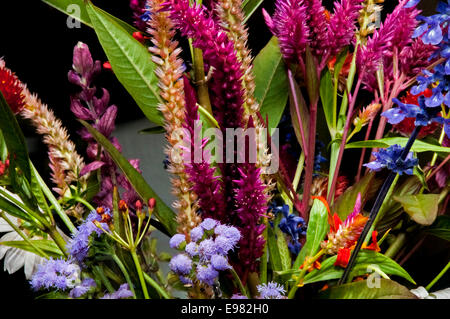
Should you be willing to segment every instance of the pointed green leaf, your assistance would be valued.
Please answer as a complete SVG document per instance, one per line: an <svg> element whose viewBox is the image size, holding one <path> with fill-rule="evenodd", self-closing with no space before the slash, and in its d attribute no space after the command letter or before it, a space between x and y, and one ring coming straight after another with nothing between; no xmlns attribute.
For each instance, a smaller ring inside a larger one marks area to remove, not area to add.
<svg viewBox="0 0 450 319"><path fill-rule="evenodd" d="M334 96L334 87L332 79L331 72L326 68L323 73L322 77L320 81L320 95L323 109L328 128L331 133L334 129L335 124L333 120L334 108L333 104Z"/></svg>
<svg viewBox="0 0 450 319"><path fill-rule="evenodd" d="M305 144L308 140L309 134L309 128L310 114L302 93L296 81L292 77L290 84L294 87L289 90L289 101L290 113L295 134L298 142L302 149L306 149L302 139L302 128L303 130ZM297 110L296 103L297 101L298 113Z"/></svg>
<svg viewBox="0 0 450 319"><path fill-rule="evenodd" d="M268 233L267 244L269 256L269 260L271 267L273 271L279 271L283 270L283 268L280 255L277 244L277 240L274 229L272 227L268 226Z"/></svg>
<svg viewBox="0 0 450 319"><path fill-rule="evenodd" d="M326 206L319 199L314 199L313 205L311 209L310 214L308 225L305 245L301 250L294 263L293 269L297 269L303 264L304 260L307 256L314 256L318 252L321 243L324 239L329 229L328 218L328 214Z"/></svg>
<svg viewBox="0 0 450 319"><path fill-rule="evenodd" d="M141 198L146 202L151 198L156 199L156 208L154 213L159 220L164 226L168 232L172 235L176 233L176 229L175 214L162 200L146 182L142 176L129 162L111 143L111 142L89 124L81 119L80 121L94 138L105 150L111 157L118 167L120 168Z"/></svg>
<svg viewBox="0 0 450 319"><path fill-rule="evenodd" d="M275 233L276 233L277 247L280 256L281 266L282 270L286 270L290 269L291 265L291 258L289 249L286 240L285 236L279 227L277 226Z"/></svg>
<svg viewBox="0 0 450 319"><path fill-rule="evenodd" d="M409 139L405 137L391 137L389 138L385 138L377 140L373 140L353 142L346 145L346 149L357 148L386 148L394 144L398 144L404 147ZM416 140L412 146L411 151L416 152L425 152L429 151L433 152L450 153L450 148L431 144L420 140Z"/></svg>
<svg viewBox="0 0 450 319"><path fill-rule="evenodd" d="M244 22L245 24L252 15L260 6L263 2L265 0L244 0L242 4L242 8L244 12L245 18L244 17Z"/></svg>
<svg viewBox="0 0 450 319"><path fill-rule="evenodd" d="M93 27L89 16L86 9L86 0L40 0L52 7L60 11L73 18L90 27ZM138 31L137 29L123 21L98 8L101 11L108 16L131 34L136 31Z"/></svg>
<svg viewBox="0 0 450 319"><path fill-rule="evenodd" d="M396 196L393 198L401 204L405 211L413 220L419 224L428 226L432 224L436 218L438 210L439 202L439 194L415 194L417 195Z"/></svg>
<svg viewBox="0 0 450 319"><path fill-rule="evenodd" d="M164 122L161 114L156 105L162 101L159 95L158 83L158 79L154 73L155 67L147 48L135 39L126 30L110 17L89 2L86 7L88 13L95 31L117 78L134 99L145 115L149 120L160 125Z"/></svg>
<svg viewBox="0 0 450 319"><path fill-rule="evenodd" d="M139 134L161 134L166 132L166 130L161 126L156 126L154 127L153 127L145 129L139 131Z"/></svg>
<svg viewBox="0 0 450 319"><path fill-rule="evenodd" d="M259 102L261 114L264 120L268 114L268 121L269 119L268 129L277 127L287 103L288 91L288 84L285 69L285 65L280 52L277 38L273 37L272 38L256 57L253 63L253 70L255 77L255 90L254 94L257 101Z"/></svg>
<svg viewBox="0 0 450 319"><path fill-rule="evenodd" d="M309 46L307 46L306 49L305 59L306 73L306 86L311 105L313 105L317 103L319 99L320 83L320 79L318 78L316 62Z"/></svg>
<svg viewBox="0 0 450 319"><path fill-rule="evenodd" d="M415 295L409 291L409 289L391 280L381 278L379 282L379 287L373 286L376 283L370 283L366 280L354 282L327 289L319 295L321 298L332 299L418 299Z"/></svg>
<svg viewBox="0 0 450 319"><path fill-rule="evenodd" d="M444 215L440 216L438 216L433 224L428 227L424 229L425 232L446 240L450 241L450 216Z"/></svg>
<svg viewBox="0 0 450 319"><path fill-rule="evenodd" d="M60 257L64 256L59 248L53 240L48 240L42 239L40 240L31 240L34 246L41 250L47 254L56 257ZM23 250L34 253L35 254L40 255L36 249L31 245L25 241L21 240L15 241L6 241L0 242L0 245L17 248Z"/></svg>
<svg viewBox="0 0 450 319"><path fill-rule="evenodd" d="M15 217L34 223L34 219L26 212L18 206L9 200L5 197L1 190L0 191L0 210L1 210Z"/></svg>
<svg viewBox="0 0 450 319"><path fill-rule="evenodd" d="M395 275L404 278L413 283L415 283L409 274L399 265L393 260L379 253L368 250L361 250L357 257L355 265L349 277L353 277L360 276L368 273L372 273L374 271L370 267L376 266L387 275ZM333 266L338 256L335 255L328 258L322 262L320 269L315 269L304 277L305 284L321 281L336 279L341 278L345 268Z"/></svg>

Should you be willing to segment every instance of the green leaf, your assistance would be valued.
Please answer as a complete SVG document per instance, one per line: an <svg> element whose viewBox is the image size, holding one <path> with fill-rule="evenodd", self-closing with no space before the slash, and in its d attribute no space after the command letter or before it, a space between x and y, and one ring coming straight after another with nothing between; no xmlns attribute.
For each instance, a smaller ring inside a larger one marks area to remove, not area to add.
<svg viewBox="0 0 450 319"><path fill-rule="evenodd" d="M428 233L440 238L450 241L450 216L444 215L442 215L437 217L433 224L428 227L424 228L425 233Z"/></svg>
<svg viewBox="0 0 450 319"><path fill-rule="evenodd" d="M278 226L279 222L280 221L282 216L280 214L278 222L276 223L275 232L276 237L277 247L279 253L281 265L282 270L286 270L290 269L291 265L291 258L290 253L286 239L284 234Z"/></svg>
<svg viewBox="0 0 450 319"><path fill-rule="evenodd" d="M14 114L9 106L6 101L2 93L0 91L0 128L3 134L4 139L10 156L11 162L17 163L22 172L25 176L27 180L30 180L31 176L28 153L26 144L25 139Z"/></svg>
<svg viewBox="0 0 450 319"><path fill-rule="evenodd" d="M377 140L373 140L353 142L346 145L346 149L357 148L386 148L394 144L398 144L404 147L409 139L405 137L388 137L390 138L385 138ZM450 153L450 148L431 144L420 140L416 140L412 146L411 151L416 152L425 152L429 151L433 152Z"/></svg>
<svg viewBox="0 0 450 319"><path fill-rule="evenodd" d="M304 246L301 250L294 263L293 269L297 269L303 264L304 260L307 256L311 256L315 255L318 251L321 243L324 239L329 229L328 218L328 212L326 207L323 202L315 198L310 213L310 215L306 237L306 241Z"/></svg>
<svg viewBox="0 0 450 319"><path fill-rule="evenodd" d="M320 83L320 95L323 109L328 128L331 134L334 129L335 124L333 119L334 109L333 101L334 99L334 87L332 79L331 72L326 68L323 73Z"/></svg>
<svg viewBox="0 0 450 319"><path fill-rule="evenodd" d="M414 280L411 277L404 269L393 260L379 253L368 250L361 250L356 260L355 266L349 276L350 278L373 272L370 266L378 266L380 270L389 275L395 275L406 279L415 284ZM320 270L319 269L315 269L304 277L304 282L306 284L328 280L337 279L341 277L344 271L344 268L334 266L337 256L335 255L328 258L322 262Z"/></svg>
<svg viewBox="0 0 450 319"><path fill-rule="evenodd" d="M86 9L86 4L85 0L42 0L43 2L73 18L90 27L93 27L89 16ZM123 21L98 8L98 10L102 12L109 17L126 30L131 34L136 31L138 31L137 29Z"/></svg>
<svg viewBox="0 0 450 319"><path fill-rule="evenodd" d="M156 201L156 208L154 213L159 220L164 226L168 232L172 235L176 233L176 229L175 214L162 200L146 182L142 176L129 162L111 143L111 142L89 124L81 119L80 122L84 125L94 138L108 153L119 168L120 168L141 198L142 198L146 204L150 198L154 198Z"/></svg>
<svg viewBox="0 0 450 319"><path fill-rule="evenodd" d="M242 8L244 12L245 18L244 17L244 22L245 24L252 15L258 8L263 2L265 0L245 0L242 4Z"/></svg>
<svg viewBox="0 0 450 319"><path fill-rule="evenodd" d="M400 202L405 211L413 220L419 224L428 226L432 224L436 218L438 210L439 202L439 194L415 194L417 195L395 196L394 199L399 202Z"/></svg>
<svg viewBox="0 0 450 319"><path fill-rule="evenodd" d="M166 130L161 126L156 126L154 127L153 127L145 129L139 131L139 134L161 134L166 132Z"/></svg>
<svg viewBox="0 0 450 319"><path fill-rule="evenodd" d="M410 292L408 288L401 285L391 280L381 278L379 282L379 287L368 288L372 286L367 280L354 282L327 289L319 294L320 298L333 299L418 299L415 295Z"/></svg>
<svg viewBox="0 0 450 319"><path fill-rule="evenodd" d="M290 113L295 134L298 142L302 149L306 149L306 145L304 145L301 132L299 118L301 122L302 127L305 141L305 144L308 140L309 134L309 126L310 116L309 111L301 91L298 85L294 79L292 79L293 88L289 90L289 101ZM298 110L298 115L297 110L295 103L297 100Z"/></svg>
<svg viewBox="0 0 450 319"><path fill-rule="evenodd" d="M59 257L64 256L61 251L59 247L57 246L53 240L40 239L42 240L31 240L34 246L41 250L47 254L55 257ZM21 240L15 241L6 241L0 242L0 245L17 248L23 250L34 253L35 254L40 255L35 248L25 241Z"/></svg>
<svg viewBox="0 0 450 319"><path fill-rule="evenodd" d="M10 201L6 198L0 193L0 210L1 210L13 216L30 222L34 224L35 222L33 218L30 215L15 204Z"/></svg>
<svg viewBox="0 0 450 319"><path fill-rule="evenodd" d="M288 91L288 83L285 70L285 65L280 52L277 37L272 37L268 43L256 57L253 63L253 70L255 77L255 90L254 94L257 101L259 102L261 114L264 120L267 114L269 120L268 129L277 127L287 103Z"/></svg>
<svg viewBox="0 0 450 319"><path fill-rule="evenodd" d="M271 267L273 271L281 271L283 268L280 255L277 244L277 240L274 229L272 227L268 226L268 233L267 244L269 255L269 260Z"/></svg>
<svg viewBox="0 0 450 319"><path fill-rule="evenodd" d="M135 39L121 26L107 15L89 2L86 7L88 13L91 19L92 24L101 44L118 79L134 99L145 115L149 120L159 125L163 124L162 116L156 105L162 101L159 95L158 83L158 79L154 73L155 67L147 48Z"/></svg>
<svg viewBox="0 0 450 319"><path fill-rule="evenodd" d="M333 212L336 212L342 221L346 218L348 214L352 212L357 198L358 193L360 193L362 202L363 203L372 198L376 193L378 189L381 184L381 181L375 178L375 172L370 172L362 178L356 183L352 186L346 189L346 190L338 199L333 207Z"/></svg>

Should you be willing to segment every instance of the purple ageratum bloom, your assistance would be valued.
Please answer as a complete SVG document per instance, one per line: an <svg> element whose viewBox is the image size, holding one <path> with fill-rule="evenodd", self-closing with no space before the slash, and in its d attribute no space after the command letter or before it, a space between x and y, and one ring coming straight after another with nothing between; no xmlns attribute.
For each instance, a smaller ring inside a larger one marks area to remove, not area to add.
<svg viewBox="0 0 450 319"><path fill-rule="evenodd" d="M180 281L185 285L192 285L193 283L192 279L189 278L184 276L179 276Z"/></svg>
<svg viewBox="0 0 450 319"><path fill-rule="evenodd" d="M257 286L257 289L260 294L260 298L263 299L283 299L287 298L284 295L286 292L282 285L281 287L278 283L273 282L269 282L266 284L262 284Z"/></svg>
<svg viewBox="0 0 450 319"><path fill-rule="evenodd" d="M208 231L214 229L218 223L217 221L211 218L205 218L200 225L204 230Z"/></svg>
<svg viewBox="0 0 450 319"><path fill-rule="evenodd" d="M90 242L90 238L91 234L95 233L98 237L104 232L94 224L94 220L99 222L103 219L95 210L90 212L90 213L84 222L78 227L78 231L74 234L72 238L69 242L67 246L70 255L81 265L88 254ZM105 223L99 223L107 232L109 230L109 226ZM105 207L104 212L112 217L111 211Z"/></svg>
<svg viewBox="0 0 450 319"><path fill-rule="evenodd" d="M212 256L211 257L211 264L215 270L221 271L226 270L231 268L230 264L228 262L227 258L222 255L214 255Z"/></svg>
<svg viewBox="0 0 450 319"><path fill-rule="evenodd" d="M199 253L198 246L195 242L191 242L186 245L185 250L188 255L192 257L197 256Z"/></svg>
<svg viewBox="0 0 450 319"><path fill-rule="evenodd" d="M215 234L221 236L223 236L230 240L231 245L234 246L238 243L241 238L241 234L240 232L236 227L224 225L218 225L215 229Z"/></svg>
<svg viewBox="0 0 450 319"><path fill-rule="evenodd" d="M247 299L249 298L241 294L233 294L230 299Z"/></svg>
<svg viewBox="0 0 450 319"><path fill-rule="evenodd" d="M56 259L51 258L38 266L38 269L33 276L30 282L31 286L34 290L54 288L61 290L64 290L74 288L79 280L81 270L79 266L70 260Z"/></svg>
<svg viewBox="0 0 450 319"><path fill-rule="evenodd" d="M266 23L271 31L278 39L281 52L285 60L291 63L298 63L303 60L303 56L310 37L310 31L307 25L308 18L307 15L307 7L304 0L295 1L289 0L277 0L275 12L272 18L264 11L263 12ZM322 17L325 21L325 16Z"/></svg>
<svg viewBox="0 0 450 319"><path fill-rule="evenodd" d="M196 276L199 281L209 285L213 285L215 280L217 279L219 274L218 271L213 268L212 265L204 265L198 264L196 270Z"/></svg>
<svg viewBox="0 0 450 319"><path fill-rule="evenodd" d="M106 294L101 298L99 299L126 299L134 296L133 294L130 290L128 284L122 284L116 292L110 294Z"/></svg>
<svg viewBox="0 0 450 319"><path fill-rule="evenodd" d="M189 257L184 254L178 254L172 258L169 264L170 269L175 273L181 275L187 275L191 272L192 268L192 261Z"/></svg>
<svg viewBox="0 0 450 319"><path fill-rule="evenodd" d="M203 237L204 233L203 228L199 226L193 228L190 233L191 240L194 242L197 242Z"/></svg>
<svg viewBox="0 0 450 319"><path fill-rule="evenodd" d="M69 295L69 297L73 298L77 298L81 297L91 290L91 289L96 287L96 281L91 278L87 278L83 280L80 285L75 286L70 292Z"/></svg>
<svg viewBox="0 0 450 319"><path fill-rule="evenodd" d="M176 249L183 249L186 244L186 238L184 234L176 234L170 239L169 243L170 247Z"/></svg>
<svg viewBox="0 0 450 319"><path fill-rule="evenodd" d="M204 261L209 261L212 255L216 254L217 252L217 246L214 240L210 238L208 238L199 243L198 247L198 251L200 259Z"/></svg>
<svg viewBox="0 0 450 319"><path fill-rule="evenodd" d="M235 247L236 243L233 243L233 241L231 239L221 235L215 238L215 242L217 253L224 255L227 255L229 251L233 250Z"/></svg>
<svg viewBox="0 0 450 319"><path fill-rule="evenodd" d="M408 155L405 160L400 159L404 148L396 144L391 146L386 149L381 149L377 152L374 152L373 154L377 160L371 162L363 165L374 171L378 171L385 167L400 175L404 173L411 175L413 174L413 169L418 163L418 158L413 158L413 154L411 151Z"/></svg>

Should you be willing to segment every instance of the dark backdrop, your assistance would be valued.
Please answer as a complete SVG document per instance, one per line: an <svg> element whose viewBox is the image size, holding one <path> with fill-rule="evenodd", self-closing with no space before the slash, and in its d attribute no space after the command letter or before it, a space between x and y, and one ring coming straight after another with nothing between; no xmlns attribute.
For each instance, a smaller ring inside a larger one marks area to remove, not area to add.
<svg viewBox="0 0 450 319"><path fill-rule="evenodd" d="M67 82L67 73L71 66L73 48L78 41L88 44L94 57L104 62L106 58L93 31L88 27L82 25L80 29L69 29L66 25L67 16L41 2L42 1L3 1L0 13L0 57L4 57L8 66L27 84L31 92L38 93L43 102L47 103L64 124L82 152L84 144L77 137L76 132L80 127L70 112L69 96L77 89ZM118 125L143 117L142 113L111 72L103 72L96 82L98 87L106 87L111 93L111 102L119 106ZM446 262L449 256L441 251L432 253L427 249L423 249L410 262L415 265L413 277L424 285L437 274ZM22 269L12 275L3 272L3 262L0 262L0 298L33 298L33 294L30 290ZM253 52L258 52L265 44L271 36L264 24L260 9L249 21L250 34L249 45ZM48 176L46 149L32 130L23 125L29 143L32 158L44 176ZM95 4L125 21L132 23L131 14L127 0L118 1L96 0ZM426 6L427 11L431 12L437 1L422 1ZM273 0L266 0L264 6L269 12L273 11ZM387 0L385 6L388 13L397 1ZM449 275L435 288L449 286ZM436 255L442 256L442 260L433 264L427 263L426 260L438 261ZM442 241L437 244L448 251L448 247ZM326 1L328 6L333 1Z"/></svg>

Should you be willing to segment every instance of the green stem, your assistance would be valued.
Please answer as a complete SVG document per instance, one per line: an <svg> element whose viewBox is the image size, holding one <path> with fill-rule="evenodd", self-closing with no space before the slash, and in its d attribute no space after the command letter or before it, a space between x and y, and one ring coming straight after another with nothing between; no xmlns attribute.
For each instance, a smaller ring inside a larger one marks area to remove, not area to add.
<svg viewBox="0 0 450 319"><path fill-rule="evenodd" d="M5 212L1 211L0 212L0 217L4 219L14 230L17 233L23 238L23 240L36 250L41 256L45 258L49 258L49 256L43 251L38 247L34 245L34 244L30 238L24 234L22 230L16 225L6 216Z"/></svg>
<svg viewBox="0 0 450 319"><path fill-rule="evenodd" d="M61 207L59 203L41 177L31 161L30 162L31 168L36 177L37 181L43 192L53 206L56 212L66 226L70 231L71 233L75 233L76 232L76 228L71 221L64 211Z"/></svg>
<svg viewBox="0 0 450 319"><path fill-rule="evenodd" d="M297 290L302 284L303 279L308 269L312 264L322 256L325 252L322 248L316 255L311 258L306 257L303 266L302 270L298 276L297 275L296 281L294 285L290 290L288 294L288 299L293 299L295 296Z"/></svg>
<svg viewBox="0 0 450 319"><path fill-rule="evenodd" d="M145 273L143 273L145 281L151 285L164 299L170 299L170 295L152 278L147 274Z"/></svg>
<svg viewBox="0 0 450 319"><path fill-rule="evenodd" d="M239 288L242 294L243 295L247 297L249 297L249 296L238 275L234 269L233 267L229 269L234 279L238 285Z"/></svg>
<svg viewBox="0 0 450 319"><path fill-rule="evenodd" d="M142 289L144 296L145 299L150 299L147 288L142 269L137 255L135 249L131 249L130 252L132 256L133 260L135 264L138 275Z"/></svg>
<svg viewBox="0 0 450 319"><path fill-rule="evenodd" d="M302 174L304 168L305 156L304 152L302 152L300 156L300 157L295 174L292 185L294 190L296 191Z"/></svg>
<svg viewBox="0 0 450 319"><path fill-rule="evenodd" d="M125 278L127 282L130 289L134 296L134 299L136 299L136 294L134 290L134 286L129 275L129 274L121 260L120 260L116 254L112 254L112 257L115 262L118 266Z"/></svg>
<svg viewBox="0 0 450 319"><path fill-rule="evenodd" d="M74 200L84 205L91 211L95 211L95 209L92 205L82 198L77 196L78 197L73 197Z"/></svg>
<svg viewBox="0 0 450 319"><path fill-rule="evenodd" d="M261 283L267 283L267 279L268 259L268 231L268 218L264 218L264 223L265 227L263 232L263 236L265 240L264 248L263 250L263 254L261 258L260 269L260 279Z"/></svg>
<svg viewBox="0 0 450 319"><path fill-rule="evenodd" d="M395 257L395 256L405 243L406 241L406 235L403 233L399 233L396 238L385 253L385 256L391 258Z"/></svg>
<svg viewBox="0 0 450 319"><path fill-rule="evenodd" d="M95 265L94 267L93 265L93 271L100 279L108 291L110 293L114 293L115 291L110 282L99 265Z"/></svg>
<svg viewBox="0 0 450 319"><path fill-rule="evenodd" d="M450 260L449 262L439 274L426 286L426 290L429 291L433 286L446 272L450 267Z"/></svg>
<svg viewBox="0 0 450 319"><path fill-rule="evenodd" d="M194 71L195 81L197 85L197 89L199 104L203 106L208 112L212 114L212 110L210 101L209 96L208 88L205 77L203 55L202 50L197 48L193 48L194 64Z"/></svg>
<svg viewBox="0 0 450 319"><path fill-rule="evenodd" d="M48 228L46 232L50 235L60 249L66 257L68 257L67 248L66 249L67 244L66 241L65 241L57 230L55 226L50 226L52 227Z"/></svg>
<svg viewBox="0 0 450 319"><path fill-rule="evenodd" d="M442 145L445 135L445 132L443 127L442 129L439 140L439 145ZM438 156L439 155L435 152L431 161L430 165L432 168L435 164ZM431 172L431 170L430 170L427 175L429 175Z"/></svg>

